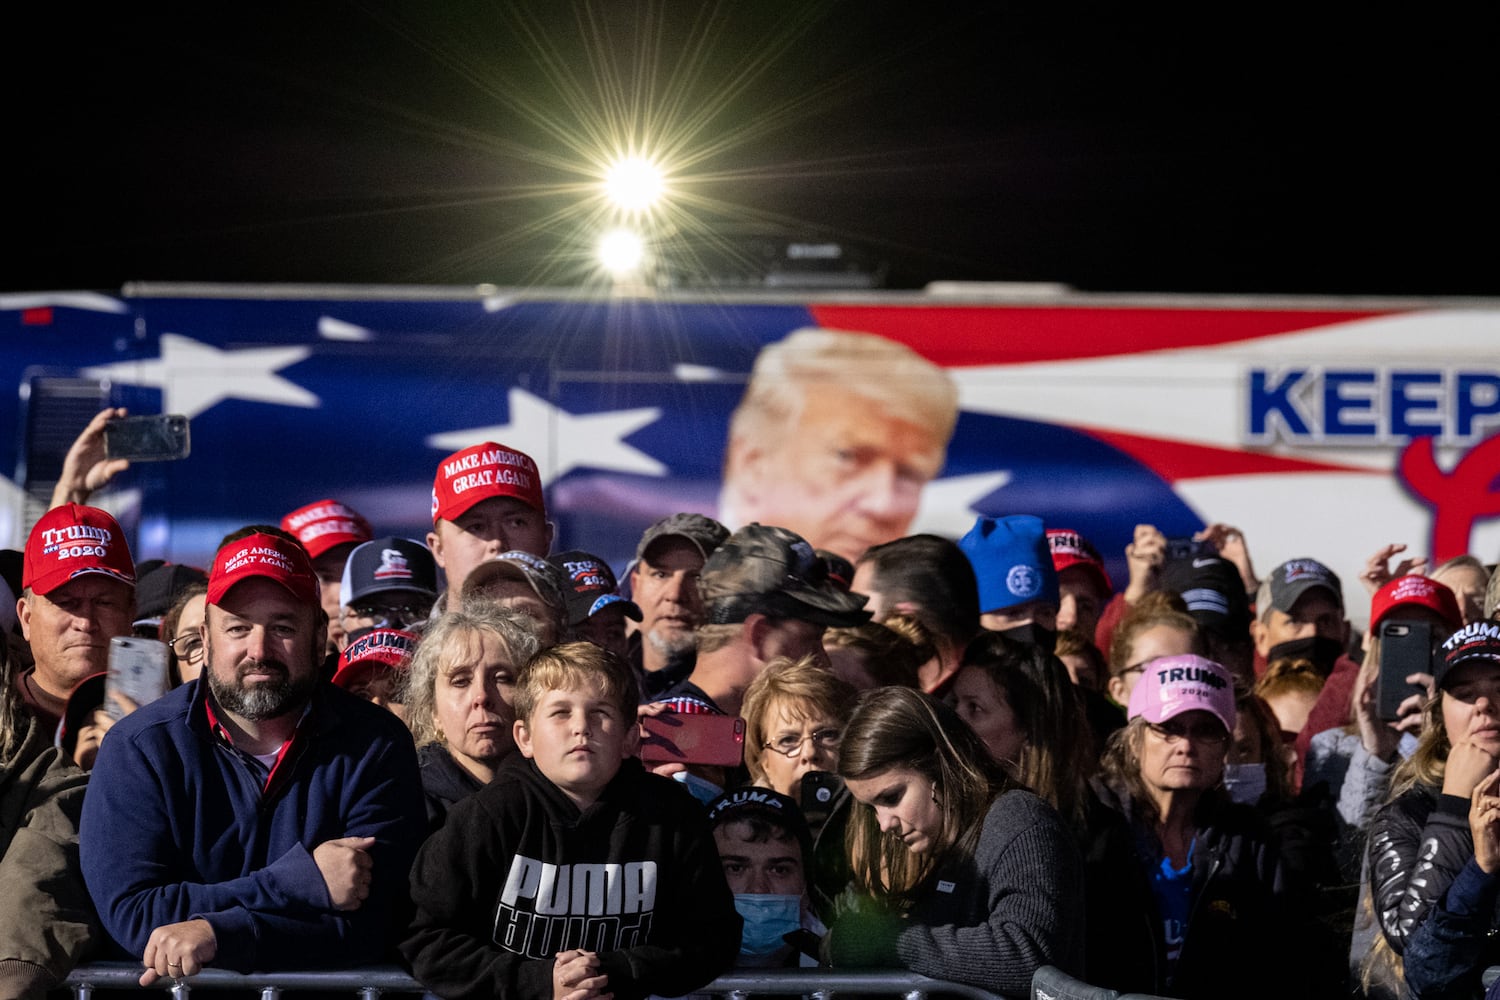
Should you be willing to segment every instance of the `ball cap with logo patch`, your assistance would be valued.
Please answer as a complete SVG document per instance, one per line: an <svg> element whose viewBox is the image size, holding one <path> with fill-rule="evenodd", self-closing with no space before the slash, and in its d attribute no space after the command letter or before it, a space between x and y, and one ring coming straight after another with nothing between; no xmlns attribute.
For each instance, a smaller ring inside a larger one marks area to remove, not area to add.
<svg viewBox="0 0 1500 1000"><path fill-rule="evenodd" d="M770 789L750 786L744 786L731 791L712 801L708 806L707 817L711 829L726 823L741 820L762 820L793 834L801 848L805 871L810 881L811 873L806 870L813 856L811 831L802 810L795 800Z"/></svg>
<svg viewBox="0 0 1500 1000"><path fill-rule="evenodd" d="M215 555L209 578L206 604L217 605L236 584L252 578L266 578L280 585L299 601L314 606L321 605L319 583L306 550L299 544L277 535L256 532L222 545Z"/></svg>
<svg viewBox="0 0 1500 1000"><path fill-rule="evenodd" d="M625 616L635 621L642 621L642 612L635 603L620 595L617 581L611 569L601 558L575 549L549 556L548 561L561 573L567 584L564 590L569 627L578 626L595 614L609 607L619 605Z"/></svg>
<svg viewBox="0 0 1500 1000"><path fill-rule="evenodd" d="M1442 688L1448 675L1460 665L1475 661L1500 663L1500 623L1486 620L1472 623L1454 633L1442 644L1440 656L1434 663L1434 679L1437 687Z"/></svg>
<svg viewBox="0 0 1500 1000"><path fill-rule="evenodd" d="M336 500L324 499L300 508L284 516L280 522L280 527L297 538L314 561L330 550L342 544L366 542L372 538L374 532L367 520L352 508Z"/></svg>
<svg viewBox="0 0 1500 1000"><path fill-rule="evenodd" d="M998 611L1034 601L1042 601L1056 605L1060 599L1057 575L1042 519L1031 515L1013 515L1004 517L979 517L972 528L958 542L959 547L969 559L978 585L981 613Z"/></svg>
<svg viewBox="0 0 1500 1000"><path fill-rule="evenodd" d="M750 524L729 536L704 563L699 589L707 611L704 623L731 624L743 622L751 614L758 613L773 617L797 619L828 627L849 627L867 623L872 615L863 608L868 598L841 590L828 579L828 567L804 538L785 528Z"/></svg>
<svg viewBox="0 0 1500 1000"><path fill-rule="evenodd" d="M1164 560L1158 577L1160 590L1177 593L1181 596L1193 618L1206 628L1212 629L1223 635L1239 635L1245 633L1251 619L1249 598L1240 572L1230 561L1214 555L1188 555Z"/></svg>
<svg viewBox="0 0 1500 1000"><path fill-rule="evenodd" d="M454 520L477 503L494 497L514 497L546 516L546 512L540 472L534 460L524 453L494 442L483 442L455 452L441 461L436 469L432 493L432 520Z"/></svg>
<svg viewBox="0 0 1500 1000"><path fill-rule="evenodd" d="M1391 579L1377 591L1372 600L1370 628L1375 631L1385 619L1402 610L1417 607L1425 608L1439 615L1450 631L1458 629L1462 623L1461 616L1456 597L1450 588L1439 582L1421 575L1407 575Z"/></svg>
<svg viewBox="0 0 1500 1000"><path fill-rule="evenodd" d="M1047 529L1046 536L1055 570L1059 573L1074 566L1082 567L1092 579L1102 596L1107 599L1113 591L1103 560L1096 548L1078 532L1066 529Z"/></svg>
<svg viewBox="0 0 1500 1000"><path fill-rule="evenodd" d="M407 670L419 638L415 633L393 629L377 628L368 631L348 644L340 655L338 668L331 681L339 687L347 687L371 668L382 666L401 671Z"/></svg>
<svg viewBox="0 0 1500 1000"><path fill-rule="evenodd" d="M438 595L435 558L425 545L412 540L393 536L386 536L363 543L352 550L345 565L340 590L340 605L348 606L373 594L391 592L413 593L434 601Z"/></svg>
<svg viewBox="0 0 1500 1000"><path fill-rule="evenodd" d="M1342 609L1344 604L1340 580L1334 572L1322 563L1307 557L1287 561L1276 567L1268 577L1271 608L1289 614L1296 601L1309 591L1318 588L1326 589L1337 605Z"/></svg>
<svg viewBox="0 0 1500 1000"><path fill-rule="evenodd" d="M99 508L70 503L50 509L38 520L28 537L24 552L22 587L40 595L46 595L77 577L88 574L102 574L134 587L136 580L135 568L124 533L112 515Z"/></svg>
<svg viewBox="0 0 1500 1000"><path fill-rule="evenodd" d="M566 614L565 591L568 585L561 571L545 559L523 551L511 550L500 554L479 564L466 577L460 589L461 596L467 599L492 582L507 579L525 583L544 604Z"/></svg>
<svg viewBox="0 0 1500 1000"><path fill-rule="evenodd" d="M1183 713L1196 710L1206 711L1217 717L1229 732L1233 732L1236 719L1234 682L1227 670L1219 664L1199 656L1188 654L1158 658L1147 663L1130 696L1127 714L1129 719L1140 717L1153 724L1161 724Z"/></svg>

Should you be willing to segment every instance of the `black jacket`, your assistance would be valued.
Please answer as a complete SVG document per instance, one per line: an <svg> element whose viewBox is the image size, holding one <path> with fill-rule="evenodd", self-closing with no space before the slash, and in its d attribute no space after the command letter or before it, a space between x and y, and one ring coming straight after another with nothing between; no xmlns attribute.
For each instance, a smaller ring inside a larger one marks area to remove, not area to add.
<svg viewBox="0 0 1500 1000"><path fill-rule="evenodd" d="M653 993L674 997L702 986L731 966L738 954L741 924L701 805L676 782L645 772L637 759L626 760L597 803L582 812L528 760L516 754L507 759L492 783L453 806L444 825L422 847L412 872L412 887L418 913L402 948L419 981L444 998L550 998L555 953L580 947L597 953L615 1000L633 1000Z"/></svg>
<svg viewBox="0 0 1500 1000"><path fill-rule="evenodd" d="M1374 909L1385 938L1397 954L1404 954L1408 940L1447 892L1459 872L1475 853L1468 823L1469 799L1441 794L1439 786L1416 785L1382 807L1372 821L1368 847Z"/></svg>
<svg viewBox="0 0 1500 1000"><path fill-rule="evenodd" d="M1125 815L1126 807L1101 784L1095 787L1104 807L1091 810L1089 835L1085 850L1086 935L1086 976L1089 983L1119 990L1185 998L1254 998L1298 996L1309 990L1292 918L1293 903L1272 838L1263 820L1250 808L1229 802L1216 794L1207 795L1199 810L1189 918L1172 982L1166 982L1166 944L1162 921L1147 875L1160 859L1154 836Z"/></svg>
<svg viewBox="0 0 1500 1000"><path fill-rule="evenodd" d="M430 743L418 748L418 758L422 788L430 831L442 826L448 813L456 803L485 786L459 764L444 744Z"/></svg>

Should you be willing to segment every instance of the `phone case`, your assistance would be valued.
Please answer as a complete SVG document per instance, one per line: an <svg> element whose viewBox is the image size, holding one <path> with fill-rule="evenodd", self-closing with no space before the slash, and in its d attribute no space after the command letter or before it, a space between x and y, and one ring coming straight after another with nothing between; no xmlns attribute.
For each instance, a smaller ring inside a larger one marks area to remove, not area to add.
<svg viewBox="0 0 1500 1000"><path fill-rule="evenodd" d="M644 717L641 722L646 733L641 745L640 757L647 763L677 762L723 766L737 766L743 763L745 724L742 718L731 716L666 713L662 715Z"/></svg>
<svg viewBox="0 0 1500 1000"><path fill-rule="evenodd" d="M187 457L190 451L190 425L187 416L172 414L129 417L108 421L104 431L106 456L111 459L126 459L134 462L175 460Z"/></svg>
<svg viewBox="0 0 1500 1000"><path fill-rule="evenodd" d="M1388 621L1382 624L1380 638L1380 671L1377 689L1377 716L1384 721L1393 721L1399 718L1399 706L1410 695L1424 692L1421 686L1407 683L1406 677L1413 673L1432 671L1433 638L1430 625L1425 622Z"/></svg>
<svg viewBox="0 0 1500 1000"><path fill-rule="evenodd" d="M168 687L168 658L166 645L160 641L133 637L117 637L111 640L104 708L112 718L119 719L124 713L110 696L111 692L118 691L133 701L139 708L165 694Z"/></svg>

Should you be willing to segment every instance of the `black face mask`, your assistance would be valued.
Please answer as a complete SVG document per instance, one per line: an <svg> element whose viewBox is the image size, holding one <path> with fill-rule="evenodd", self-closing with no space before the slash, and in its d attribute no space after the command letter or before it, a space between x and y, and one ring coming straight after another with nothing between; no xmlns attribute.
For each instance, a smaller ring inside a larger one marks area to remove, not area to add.
<svg viewBox="0 0 1500 1000"><path fill-rule="evenodd" d="M1315 635L1282 643L1272 646L1266 657L1268 664L1282 658L1307 659L1325 676L1331 673L1335 663L1344 650L1343 645L1339 640Z"/></svg>
<svg viewBox="0 0 1500 1000"><path fill-rule="evenodd" d="M1000 634L1015 641L1035 646L1050 654L1055 651L1056 632L1045 628L1034 622L1030 622L1025 624L1002 630L995 630Z"/></svg>

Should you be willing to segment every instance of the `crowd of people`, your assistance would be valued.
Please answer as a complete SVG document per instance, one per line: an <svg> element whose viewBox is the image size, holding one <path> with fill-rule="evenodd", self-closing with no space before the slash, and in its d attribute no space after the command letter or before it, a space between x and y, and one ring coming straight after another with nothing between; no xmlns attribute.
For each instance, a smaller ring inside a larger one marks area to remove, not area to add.
<svg viewBox="0 0 1500 1000"><path fill-rule="evenodd" d="M959 540L916 534L866 547L852 559L771 523L730 529L700 513L673 512L645 530L623 575L581 548L557 553L536 463L500 442L465 447L437 464L426 542L381 535L348 504L329 498L227 534L205 568L133 559L120 525L89 496L121 470L98 447L107 410L74 443L51 507L0 568L15 599L0 697L0 997L39 997L91 959L139 962L141 984L189 979L202 970L344 969L400 961L436 996L601 1000L690 994L730 968L901 969L1021 997L1044 965L1104 988L1172 997L1480 997L1482 970L1500 961L1500 575L1468 555L1434 568L1379 540L1361 578L1371 598L1368 634L1353 635L1338 575L1311 556L1256 574L1244 536L1217 523L1184 544L1143 523L1125 553L1130 579L1118 593L1088 538L1030 515L983 517Z"/></svg>

